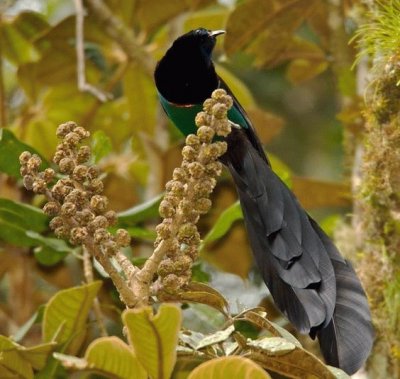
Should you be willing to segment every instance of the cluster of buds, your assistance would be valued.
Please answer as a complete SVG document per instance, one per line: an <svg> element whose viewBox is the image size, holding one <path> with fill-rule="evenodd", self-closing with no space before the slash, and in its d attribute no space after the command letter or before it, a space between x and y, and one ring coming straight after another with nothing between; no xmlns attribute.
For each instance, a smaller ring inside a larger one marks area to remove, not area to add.
<svg viewBox="0 0 400 379"><path fill-rule="evenodd" d="M59 168L62 177L55 182L55 171L49 167L40 173L41 158L26 151L20 155L21 173L24 185L27 189L39 194L44 194L48 201L43 207L43 211L52 218L50 227L58 237L68 239L72 244L90 246L93 254L101 253L107 256L112 256L122 247L130 245L130 236L126 230L120 228L114 236L106 229L116 223L116 213L112 211L107 211L108 199L102 195L103 185L98 167L90 164L91 152L89 146L82 145L82 141L90 135L87 130L73 122L69 122L59 125L56 135L61 139L54 156L53 161Z"/></svg>
<svg viewBox="0 0 400 379"><path fill-rule="evenodd" d="M198 113L195 121L198 128L196 135L192 134L187 136L185 145L182 151L183 160L180 168L176 168L173 173L173 179L166 184L166 194L159 208L160 215L165 219L156 227L157 235L156 246L162 242L166 245L166 257L161 261L158 271L163 292L167 294L173 294L178 292L191 280L191 269L194 261L197 257L200 238L196 225L201 215L207 213L211 207L211 201L209 197L216 184L216 178L221 174L222 166L218 159L226 152L227 144L223 140L232 130L226 114L233 104L232 99L223 89L214 90L211 98L206 100L203 105L203 112Z"/></svg>

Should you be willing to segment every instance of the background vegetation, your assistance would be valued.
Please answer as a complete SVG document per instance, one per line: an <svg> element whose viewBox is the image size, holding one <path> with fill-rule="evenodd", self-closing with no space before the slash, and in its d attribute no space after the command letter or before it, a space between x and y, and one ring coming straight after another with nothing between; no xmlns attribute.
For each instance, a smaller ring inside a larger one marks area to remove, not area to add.
<svg viewBox="0 0 400 379"><path fill-rule="evenodd" d="M71 119L91 132L92 161L103 170L104 194L109 199L109 208L119 212L117 227L124 227L132 237L132 245L123 252L136 265L141 266L154 249L155 227L159 221L158 208L165 185L180 162L184 139L165 117L159 105L152 75L156 63L177 35L198 27L227 30L214 51L218 70L249 113L273 163L273 167L338 244L343 253L354 261L368 293L376 323L377 341L366 369L371 378L399 378L400 336L399 203L399 58L400 3L396 0L252 0L238 1L188 0L88 0L14 1L0 3L0 206L0 352L0 377L67 377L73 373L65 368L86 371L90 368L119 377L157 377L151 370L161 365L167 374L173 369L175 356L171 351L161 363L139 355L141 342L134 340L136 326L142 316L156 328L163 329L163 317L171 320L167 330L178 332L181 317L173 306L163 304L155 320L143 313L122 313L124 306L107 273L94 260L93 278L85 272L81 249L55 237L48 225L49 219L40 210L45 198L23 189L18 157L23 150L40 153L45 168L50 162L58 144L56 128ZM189 291L196 300L182 309L183 325L188 330L173 375L184 378L202 361L234 351L240 346L271 373L297 377L315 368L314 376L343 375L329 372L279 327L290 327L275 310L253 265L234 188L227 173L223 173L212 196L213 208L200 221L200 258L193 267L193 281L208 283L210 287ZM255 338L260 328L276 338L287 338L291 346L272 342L272 347L253 347L277 357L279 369L249 348L238 335ZM235 333L224 325L225 301L220 294L206 306L212 288L220 291L229 302L231 314L238 314ZM102 367L101 353L131 362L128 368ZM270 325L260 313L239 314L261 303L266 308ZM319 354L310 340L299 337L306 349ZM129 345L121 340L123 323L129 331ZM222 328L225 332L205 341L203 333L214 333ZM166 342L175 339L160 332ZM306 362L304 367L292 366L298 362ZM67 332L58 330L64 321ZM85 336L75 332L88 329ZM94 303L98 312L89 312ZM56 313L68 308L69 314Z"/></svg>

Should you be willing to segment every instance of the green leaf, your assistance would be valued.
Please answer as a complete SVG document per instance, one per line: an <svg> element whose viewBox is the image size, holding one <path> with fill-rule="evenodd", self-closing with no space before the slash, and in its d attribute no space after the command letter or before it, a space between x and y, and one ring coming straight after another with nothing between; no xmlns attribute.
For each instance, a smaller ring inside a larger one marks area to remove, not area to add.
<svg viewBox="0 0 400 379"><path fill-rule="evenodd" d="M0 371L0 373L5 370L12 372L14 376L4 376L4 378L16 378L15 374L19 378L25 378L29 379L33 378L33 372L32 368L39 370L43 367L48 357L55 347L54 343L41 344L27 348L18 344L6 337L0 335L0 367L4 369Z"/></svg>
<svg viewBox="0 0 400 379"><path fill-rule="evenodd" d="M39 209L26 204L6 199L0 198L0 239L1 239L17 246L25 246L27 247L40 245L42 244L35 236L39 235L38 233L47 230L48 217Z"/></svg>
<svg viewBox="0 0 400 379"><path fill-rule="evenodd" d="M0 348L0 366L2 366L13 373L15 375L13 378L33 379L33 371L32 367L27 360L22 357L16 350L3 350L2 352Z"/></svg>
<svg viewBox="0 0 400 379"><path fill-rule="evenodd" d="M160 194L154 198L119 213L118 214L118 220L121 225L134 225L152 218L160 216L158 212L159 205L164 195L165 194Z"/></svg>
<svg viewBox="0 0 400 379"><path fill-rule="evenodd" d="M176 359L176 350L181 322L181 312L179 308L170 304L162 304L155 316L150 306L139 309L127 310L122 315L123 321L128 330L129 340L134 349L139 361L147 371L152 378L169 378L172 372Z"/></svg>
<svg viewBox="0 0 400 379"><path fill-rule="evenodd" d="M207 244L215 241L219 239L225 235L230 229L235 221L242 219L243 215L239 201L237 201L223 212L222 213L214 224L212 228L203 239L203 244Z"/></svg>
<svg viewBox="0 0 400 379"><path fill-rule="evenodd" d="M38 233L30 231L27 231L26 234L29 237L36 240L39 247L35 248L34 253L36 260L40 263L47 266L51 266L56 264L66 257L65 256L74 251L64 240L49 237L45 237Z"/></svg>
<svg viewBox="0 0 400 379"><path fill-rule="evenodd" d="M17 65L23 64L25 63L38 61L40 57L40 54L33 44L28 40L24 36L13 24L7 22L3 20L0 24L0 43L2 46L2 51L5 57L13 63Z"/></svg>
<svg viewBox="0 0 400 379"><path fill-rule="evenodd" d="M19 202L4 198L0 198L0 218L17 225L23 228L37 232L42 232L47 230L48 222L48 218L42 211L42 210L24 203Z"/></svg>
<svg viewBox="0 0 400 379"><path fill-rule="evenodd" d="M64 367L81 371L86 370L95 371L105 375L108 375L122 379L147 379L147 373L138 360L132 348L126 345L123 341L116 337L103 337L95 340L90 344L86 351L84 358L79 358L57 353L54 354L55 358L61 361Z"/></svg>
<svg viewBox="0 0 400 379"><path fill-rule="evenodd" d="M2 240L7 242L16 246L28 247L35 246L36 242L35 240L31 238L26 235L26 229L17 225L17 224L8 222L4 219L0 217L0 241Z"/></svg>
<svg viewBox="0 0 400 379"><path fill-rule="evenodd" d="M20 178L20 167L19 158L20 154L24 151L28 151L34 154L40 155L34 148L22 142L16 138L12 132L8 129L2 128L4 129L0 129L0 172L7 174L16 178ZM42 162L40 169L42 170L49 166L48 162L41 156Z"/></svg>
<svg viewBox="0 0 400 379"><path fill-rule="evenodd" d="M239 356L230 356L226 357L220 357L203 363L195 368L188 377L188 379L223 379L227 378L244 379L271 379L270 375L255 363L247 358Z"/></svg>
<svg viewBox="0 0 400 379"><path fill-rule="evenodd" d="M99 280L89 284L60 291L53 296L47 304L44 314L43 321L43 338L45 342L55 341L61 344L67 344L67 352L74 354L78 351L85 337L87 317L94 300L102 284Z"/></svg>
<svg viewBox="0 0 400 379"><path fill-rule="evenodd" d="M129 379L147 379L147 373L143 367L139 362L133 350L117 337L105 337L97 339L90 344L85 354L86 359L90 365L103 371L111 373L119 377Z"/></svg>
<svg viewBox="0 0 400 379"><path fill-rule="evenodd" d="M30 363L35 370L41 370L45 365L49 356L56 346L56 343L50 342L23 349L20 351L20 355L27 361Z"/></svg>
<svg viewBox="0 0 400 379"><path fill-rule="evenodd" d="M94 158L95 163L99 162L102 158L108 155L112 150L112 146L111 139L101 130L97 130L97 131L93 133L91 140L91 145L92 155Z"/></svg>

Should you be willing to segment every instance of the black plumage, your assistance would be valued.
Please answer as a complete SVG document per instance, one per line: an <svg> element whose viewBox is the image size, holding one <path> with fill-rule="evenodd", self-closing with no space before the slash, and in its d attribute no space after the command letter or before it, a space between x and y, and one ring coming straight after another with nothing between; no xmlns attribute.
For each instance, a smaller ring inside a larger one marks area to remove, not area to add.
<svg viewBox="0 0 400 379"><path fill-rule="evenodd" d="M370 313L365 293L350 263L342 257L332 242L317 224L303 209L294 195L272 170L261 144L245 112L226 84L217 76L210 56L215 44L215 34L205 29L197 29L178 38L159 63L155 72L155 80L158 91L173 106L202 103L217 88L224 88L234 98L234 106L243 116L247 123L239 128L234 128L227 138L228 150L221 160L229 170L234 180L242 207L245 223L255 260L265 282L277 306L301 333L309 333L311 337L319 339L321 350L327 363L341 368L350 374L358 370L366 360L372 346L373 334Z"/></svg>

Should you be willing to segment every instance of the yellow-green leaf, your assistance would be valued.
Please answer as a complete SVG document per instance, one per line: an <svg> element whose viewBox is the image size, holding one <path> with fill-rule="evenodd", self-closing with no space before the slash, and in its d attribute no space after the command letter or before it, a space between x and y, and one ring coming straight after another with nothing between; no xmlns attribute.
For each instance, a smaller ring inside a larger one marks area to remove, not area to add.
<svg viewBox="0 0 400 379"><path fill-rule="evenodd" d="M19 13L13 21L13 24L24 37L29 40L33 40L36 36L42 33L47 30L50 26L43 15L40 13L29 11L24 11Z"/></svg>
<svg viewBox="0 0 400 379"><path fill-rule="evenodd" d="M122 318L128 330L129 340L134 348L137 357L150 376L154 379L168 379L170 376L176 361L176 350L181 322L181 312L179 308L171 304L162 304L155 316L151 307L146 307L135 310L128 310L124 312Z"/></svg>
<svg viewBox="0 0 400 379"><path fill-rule="evenodd" d="M55 349L56 343L50 342L51 343L46 343L34 346L28 348L24 348L19 350L20 355L28 362L31 364L34 369L38 370L42 369L45 365L48 358L51 352Z"/></svg>
<svg viewBox="0 0 400 379"><path fill-rule="evenodd" d="M219 30L224 29L228 15L229 9L226 7L221 6L209 8L195 12L191 13L187 17L184 22L184 31L187 32L194 29L198 28L200 26L210 30Z"/></svg>
<svg viewBox="0 0 400 379"><path fill-rule="evenodd" d="M37 61L40 57L39 53L31 42L27 40L24 36L13 24L3 21L3 23L0 23L0 42L5 57L13 63L17 65Z"/></svg>
<svg viewBox="0 0 400 379"><path fill-rule="evenodd" d="M29 379L33 378L33 371L31 366L28 361L23 358L17 351L19 345L14 342L8 338L4 336L0 335L0 367L2 367L6 370L8 370L18 377Z"/></svg>
<svg viewBox="0 0 400 379"><path fill-rule="evenodd" d="M203 239L203 244L202 249L204 246L204 244L210 243L219 239L225 235L231 228L232 224L236 221L243 218L242 210L239 201L236 202L223 211L214 224L212 228Z"/></svg>
<svg viewBox="0 0 400 379"><path fill-rule="evenodd" d="M129 124L132 131L143 132L151 135L156 123L157 97L156 98L155 87L152 79L148 76L140 65L131 62L123 78L124 93L128 100L130 115Z"/></svg>
<svg viewBox="0 0 400 379"><path fill-rule="evenodd" d="M271 378L269 374L256 364L249 359L239 356L230 356L228 357L220 357L203 363L195 368L188 377L188 379L223 379L227 378L244 379L267 379Z"/></svg>
<svg viewBox="0 0 400 379"><path fill-rule="evenodd" d="M227 69L220 65L216 64L216 71L226 83L235 95L242 106L246 109L255 106L255 101L253 96L250 91L244 83Z"/></svg>
<svg viewBox="0 0 400 379"><path fill-rule="evenodd" d="M79 349L84 339L86 330L86 321L93 302L101 285L100 280L89 284L60 291L53 296L47 304L44 312L43 321L43 338L45 342L55 341L61 344L68 343L66 351L74 355Z"/></svg>
<svg viewBox="0 0 400 379"><path fill-rule="evenodd" d="M18 352L14 350L15 351L2 351L0 355L0 365L11 371L16 374L16 378L33 379L33 371L32 367L29 362L22 357Z"/></svg>
<svg viewBox="0 0 400 379"><path fill-rule="evenodd" d="M126 345L123 341L116 337L104 337L94 340L89 346L85 354L85 358L89 364L91 368L111 374L123 379L147 379L147 372L139 362L132 348Z"/></svg>

